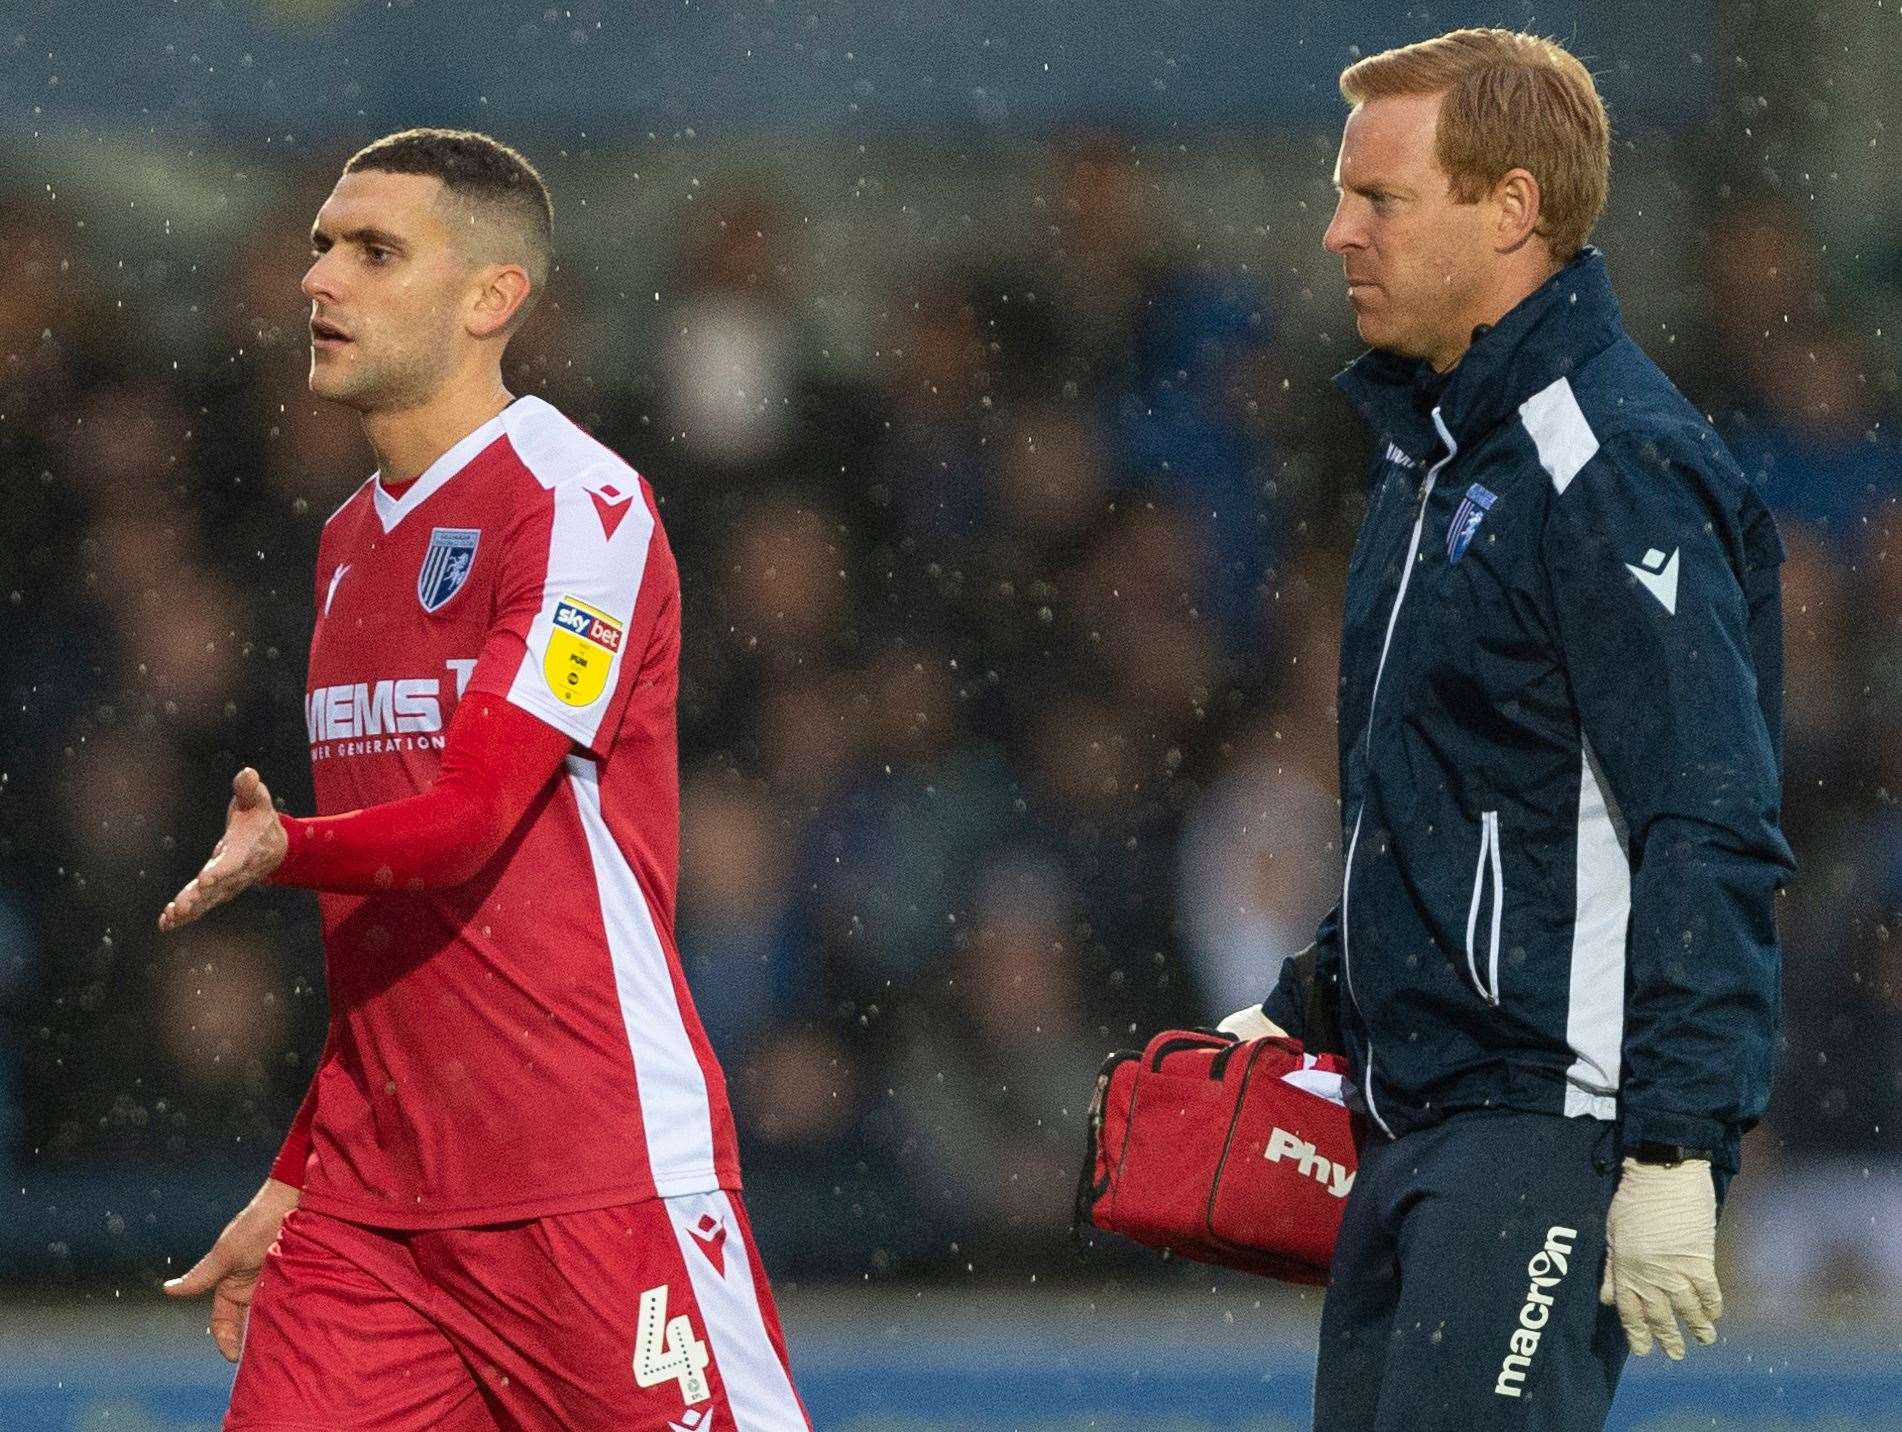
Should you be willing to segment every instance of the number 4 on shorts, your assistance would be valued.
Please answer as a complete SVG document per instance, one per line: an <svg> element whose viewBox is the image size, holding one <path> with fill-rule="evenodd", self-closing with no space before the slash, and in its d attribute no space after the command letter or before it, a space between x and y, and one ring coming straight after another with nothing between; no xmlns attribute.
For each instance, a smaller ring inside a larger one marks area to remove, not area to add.
<svg viewBox="0 0 1902 1432"><path fill-rule="evenodd" d="M637 1385L645 1389L671 1379L678 1381L684 1404L691 1406L710 1399L710 1389L704 1370L710 1360L706 1344L694 1337L689 1317L683 1313L669 1320L667 1314L669 1290L666 1284L645 1290L640 1299L635 1347L632 1366Z"/></svg>

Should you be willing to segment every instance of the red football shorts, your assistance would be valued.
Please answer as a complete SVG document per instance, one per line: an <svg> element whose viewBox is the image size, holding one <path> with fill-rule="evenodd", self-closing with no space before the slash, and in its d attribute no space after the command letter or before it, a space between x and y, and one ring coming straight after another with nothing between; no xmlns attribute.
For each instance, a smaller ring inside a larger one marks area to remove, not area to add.
<svg viewBox="0 0 1902 1432"><path fill-rule="evenodd" d="M502 1429L638 1432L809 1432L810 1424L791 1379L782 1332L739 1196L714 1191L488 1227L412 1232L373 1229L302 1209L291 1212L269 1254L252 1305L226 1428L340 1432L497 1432Z"/></svg>

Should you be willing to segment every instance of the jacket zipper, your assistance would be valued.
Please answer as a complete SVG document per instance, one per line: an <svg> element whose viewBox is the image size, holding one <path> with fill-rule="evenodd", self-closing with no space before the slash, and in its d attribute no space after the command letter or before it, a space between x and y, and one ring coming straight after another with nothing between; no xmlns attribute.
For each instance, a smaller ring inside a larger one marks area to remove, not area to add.
<svg viewBox="0 0 1902 1432"><path fill-rule="evenodd" d="M1469 972L1476 991L1492 1006L1499 1006L1498 964L1504 899L1503 872L1499 843L1498 811L1482 812L1481 842L1466 930L1466 953ZM1482 982L1477 963L1476 944L1479 911L1483 897L1487 894L1489 877L1491 901L1490 916L1488 978Z"/></svg>
<svg viewBox="0 0 1902 1432"><path fill-rule="evenodd" d="M1426 510L1438 475L1457 454L1457 446L1437 406L1431 411L1434 425L1448 452L1428 469L1422 488L1401 580L1388 620L1369 703L1369 710L1363 744L1364 755L1371 766L1371 738L1377 707L1378 692L1399 614L1418 556ZM1342 970L1344 984L1357 1013L1361 1010L1352 985L1349 938L1351 877L1365 805L1364 798L1358 810L1345 861L1341 910ZM1363 1089L1370 1116L1389 1138L1397 1137L1377 1109L1374 1094L1375 1051L1370 1024L1362 1014L1367 1043L1367 1058Z"/></svg>

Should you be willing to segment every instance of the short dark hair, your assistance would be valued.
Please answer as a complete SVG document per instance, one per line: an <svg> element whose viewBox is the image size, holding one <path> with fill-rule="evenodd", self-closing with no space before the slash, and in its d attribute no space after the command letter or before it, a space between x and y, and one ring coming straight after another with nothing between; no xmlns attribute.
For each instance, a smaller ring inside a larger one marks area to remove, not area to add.
<svg viewBox="0 0 1902 1432"><path fill-rule="evenodd" d="M533 164L516 149L481 132L423 127L396 132L374 141L354 154L344 166L345 175L366 171L431 176L440 180L445 194L517 228L525 243L524 262L533 285L523 315L539 298L553 261L553 205L547 186Z"/></svg>

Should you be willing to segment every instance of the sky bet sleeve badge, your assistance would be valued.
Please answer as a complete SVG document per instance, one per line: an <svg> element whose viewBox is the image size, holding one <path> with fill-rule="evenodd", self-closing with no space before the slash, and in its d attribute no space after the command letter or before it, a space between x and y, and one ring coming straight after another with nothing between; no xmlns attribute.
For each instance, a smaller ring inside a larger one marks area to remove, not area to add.
<svg viewBox="0 0 1902 1432"><path fill-rule="evenodd" d="M417 593L424 612L433 614L449 602L463 587L472 569L481 533L479 529L438 528L432 530L430 541L418 573Z"/></svg>
<svg viewBox="0 0 1902 1432"><path fill-rule="evenodd" d="M584 708L599 699L606 688L615 657L623 641L624 627L610 616L569 596L563 596L556 607L543 662L544 676L551 691L565 705Z"/></svg>

